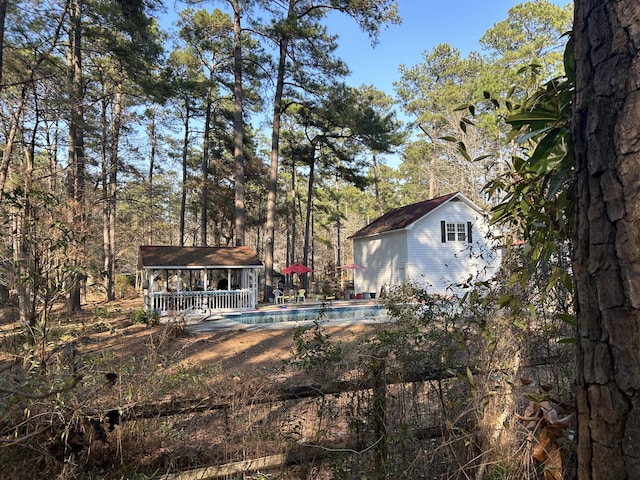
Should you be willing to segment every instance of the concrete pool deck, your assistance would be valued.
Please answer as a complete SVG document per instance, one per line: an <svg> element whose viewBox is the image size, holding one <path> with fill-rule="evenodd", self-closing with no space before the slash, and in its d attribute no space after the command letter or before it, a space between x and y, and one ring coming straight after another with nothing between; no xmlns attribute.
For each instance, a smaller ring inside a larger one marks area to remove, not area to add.
<svg viewBox="0 0 640 480"><path fill-rule="evenodd" d="M315 319L276 321L267 323L259 323L249 324L234 320L234 318L250 317L252 315L259 315L270 312L280 312L285 311L293 315L310 310L320 311L323 307L328 311L336 309L342 310L351 308L382 307L382 304L375 300L369 299L365 300L329 300L322 302L314 302L310 301L297 303L293 302L282 305L266 304L260 304L257 309L247 311L188 315L183 317L187 328L190 333L208 333L216 331L280 329L290 329L301 326L313 324ZM374 318L347 318L323 319L323 325L342 326L360 324L380 324L388 321L387 317L378 317Z"/></svg>

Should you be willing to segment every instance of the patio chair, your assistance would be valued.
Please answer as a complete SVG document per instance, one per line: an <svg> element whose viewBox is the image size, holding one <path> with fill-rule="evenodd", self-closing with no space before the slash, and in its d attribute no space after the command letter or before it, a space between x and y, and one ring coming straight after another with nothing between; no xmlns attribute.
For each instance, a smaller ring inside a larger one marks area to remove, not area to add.
<svg viewBox="0 0 640 480"><path fill-rule="evenodd" d="M274 289L272 292L274 297L274 304L278 304L280 303L284 304L285 300L285 298L282 291L278 289Z"/></svg>
<svg viewBox="0 0 640 480"><path fill-rule="evenodd" d="M302 302L305 302L306 298L306 290L304 289L300 289L297 294L295 299L297 303L298 301Z"/></svg>

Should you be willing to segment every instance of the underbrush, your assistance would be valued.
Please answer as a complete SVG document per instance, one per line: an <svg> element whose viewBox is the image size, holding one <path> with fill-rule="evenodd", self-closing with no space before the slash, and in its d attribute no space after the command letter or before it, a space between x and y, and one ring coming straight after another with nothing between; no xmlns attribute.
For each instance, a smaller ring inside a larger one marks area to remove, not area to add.
<svg viewBox="0 0 640 480"><path fill-rule="evenodd" d="M572 480L573 425L571 416L572 346L563 340L572 334L567 325L542 309L534 315L520 314L517 322L497 309L488 297L471 298L464 306L452 305L450 298L434 297L415 285L404 285L385 300L394 322L369 328L357 342L343 343L326 327L322 313L312 326L291 332L291 359L276 370L228 370L219 365L210 366L184 361L180 340L188 334L180 320L162 325L134 321L138 314L114 313L102 308L80 322L52 318L33 344L19 327L3 329L0 398L1 478L157 479L189 469L195 478L368 479L410 478L508 480L555 479ZM303 373L305 384L278 383L289 372ZM211 476L213 466L224 466L226 475ZM137 331L136 342L127 341Z"/></svg>

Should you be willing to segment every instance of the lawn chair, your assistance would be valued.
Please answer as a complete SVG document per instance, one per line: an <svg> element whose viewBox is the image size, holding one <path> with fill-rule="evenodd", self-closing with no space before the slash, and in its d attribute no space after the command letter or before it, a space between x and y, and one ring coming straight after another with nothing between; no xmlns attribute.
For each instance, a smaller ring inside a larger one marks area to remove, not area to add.
<svg viewBox="0 0 640 480"><path fill-rule="evenodd" d="M274 289L272 292L274 297L274 304L278 304L280 303L284 304L285 300L285 298L282 291L278 289Z"/></svg>
<svg viewBox="0 0 640 480"><path fill-rule="evenodd" d="M297 294L295 298L296 302L300 301L301 302L305 302L306 298L306 290L304 289L300 289Z"/></svg>

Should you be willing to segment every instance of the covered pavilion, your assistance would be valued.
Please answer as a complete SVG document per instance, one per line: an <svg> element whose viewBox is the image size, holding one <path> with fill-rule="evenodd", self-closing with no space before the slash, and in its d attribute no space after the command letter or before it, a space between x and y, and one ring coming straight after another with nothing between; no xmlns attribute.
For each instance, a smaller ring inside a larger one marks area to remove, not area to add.
<svg viewBox="0 0 640 480"><path fill-rule="evenodd" d="M139 267L143 275L142 285L144 294L144 307L161 315L196 313L207 313L250 310L256 308L258 301L259 275L264 266L256 254L249 247L187 247L165 246L141 246L139 253Z"/></svg>

